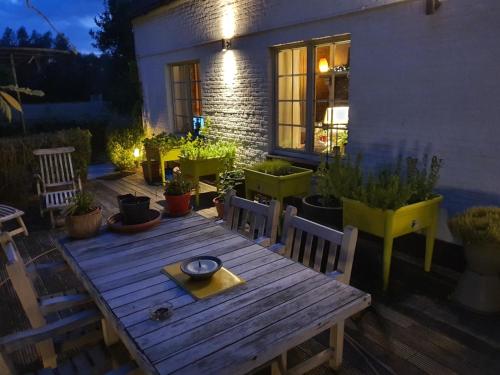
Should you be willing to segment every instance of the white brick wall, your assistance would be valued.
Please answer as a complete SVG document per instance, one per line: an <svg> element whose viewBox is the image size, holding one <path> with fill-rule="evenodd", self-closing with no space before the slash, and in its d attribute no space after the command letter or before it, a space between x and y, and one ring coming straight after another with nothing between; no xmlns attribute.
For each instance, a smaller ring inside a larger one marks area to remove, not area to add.
<svg viewBox="0 0 500 375"><path fill-rule="evenodd" d="M140 72L144 88L146 118L152 126L168 129L172 128L165 68L169 63L199 59L202 73L204 113L214 119L219 134L241 141L245 146L241 159L246 161L262 157L270 148L270 139L273 129L273 88L271 46L278 44L348 33L352 36L350 96L351 115L349 149L351 153L363 152L367 166L372 167L393 160L398 154L408 155L437 154L445 160L440 187L446 195L445 205L453 211L472 204L500 204L500 159L497 155L500 123L500 42L500 2L493 0L470 1L464 0L445 0L436 14L427 17L423 0L393 1L359 0L227 0L221 1L194 0L178 2L134 21L134 28ZM220 49L219 41L222 37L222 17L226 4L233 5L236 20L233 52L237 66L234 87L228 87L224 82L224 54Z"/></svg>

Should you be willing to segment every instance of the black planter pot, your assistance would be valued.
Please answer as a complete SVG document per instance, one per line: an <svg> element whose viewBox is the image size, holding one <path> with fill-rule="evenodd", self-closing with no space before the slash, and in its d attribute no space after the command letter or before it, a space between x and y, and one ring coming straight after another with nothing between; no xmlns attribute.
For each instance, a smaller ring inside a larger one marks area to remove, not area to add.
<svg viewBox="0 0 500 375"><path fill-rule="evenodd" d="M125 199L129 198L133 198L136 197L132 194L128 193L129 194L118 195L117 197L117 201L120 213L123 215L122 201Z"/></svg>
<svg viewBox="0 0 500 375"><path fill-rule="evenodd" d="M128 197L121 200L121 211L123 218L124 223L128 225L145 223L150 219L149 214L150 198L145 196L131 196L133 197Z"/></svg>
<svg viewBox="0 0 500 375"><path fill-rule="evenodd" d="M320 201L321 195L310 195L303 198L302 201L303 214L306 219L340 230L344 229L343 228L342 221L343 221L342 216L343 212L342 207L326 207L321 205Z"/></svg>

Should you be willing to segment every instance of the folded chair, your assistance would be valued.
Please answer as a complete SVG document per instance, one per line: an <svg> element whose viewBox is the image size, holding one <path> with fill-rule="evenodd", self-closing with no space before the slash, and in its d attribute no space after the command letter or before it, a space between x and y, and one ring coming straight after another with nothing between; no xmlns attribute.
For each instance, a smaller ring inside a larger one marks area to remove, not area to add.
<svg viewBox="0 0 500 375"><path fill-rule="evenodd" d="M6 270L9 278L32 328L28 330L5 336L0 338L0 374L15 374L16 372L9 358L9 354L27 345L35 345L45 368L39 372L45 374L52 374L51 368L57 367L56 343L63 352L68 350L102 341L103 335L100 330L95 329L96 323L106 324L100 312L95 308L91 299L87 294L77 294L40 296L34 286L33 281L38 270L51 271L60 271L65 265L60 263L40 264L30 267L26 267L11 236L8 232L0 232L0 245L6 261ZM99 345L81 353L73 360L63 363L65 370L64 374L100 374L108 371L110 362L105 360L103 345ZM61 317L63 318L49 322L49 318Z"/></svg>
<svg viewBox="0 0 500 375"><path fill-rule="evenodd" d="M269 206L242 198L236 196L235 190L231 190L225 195L224 206L224 215L223 224L231 230L239 233L263 246L270 246L276 242L279 222L280 210L280 203L274 199Z"/></svg>
<svg viewBox="0 0 500 375"><path fill-rule="evenodd" d="M78 174L74 172L71 154L75 151L75 147L59 147L61 148L41 149L34 150L33 154L39 158L39 173L34 175L37 187L37 193L40 199L40 211L42 218L45 212L49 212L52 227L55 228L54 211L63 209L69 205L71 200L82 187L81 180Z"/></svg>
<svg viewBox="0 0 500 375"><path fill-rule="evenodd" d="M297 216L297 209L289 205L286 211L283 226L283 230L280 242L273 245L270 249L327 275L346 284L350 283L351 273L358 233L357 228L346 226L343 233ZM272 362L272 369L273 375L287 373L300 374L311 370L323 363L329 362L331 368L338 369L341 365L343 349L344 327L344 321L330 329L330 347L315 356L291 369L287 369L285 352L278 359Z"/></svg>

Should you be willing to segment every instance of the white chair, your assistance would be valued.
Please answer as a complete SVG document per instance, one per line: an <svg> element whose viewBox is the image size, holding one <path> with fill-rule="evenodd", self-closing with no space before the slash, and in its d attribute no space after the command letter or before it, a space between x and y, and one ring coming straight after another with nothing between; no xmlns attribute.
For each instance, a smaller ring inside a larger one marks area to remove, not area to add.
<svg viewBox="0 0 500 375"><path fill-rule="evenodd" d="M327 275L346 284L350 283L351 273L358 233L357 227L345 226L344 233L297 216L297 209L289 205L286 210L281 238L280 242L273 245L270 249ZM338 369L342 363L344 328L344 322L340 322L330 329L330 348L319 353L303 363L298 365L292 369L287 369L286 352L271 363L273 375L287 373L299 374L309 371L325 362L329 361L331 368Z"/></svg>
<svg viewBox="0 0 500 375"><path fill-rule="evenodd" d="M272 245L276 242L279 222L280 208L280 203L274 199L269 206L242 198L236 196L236 192L232 190L226 194L224 204L224 215L223 224L231 230L241 234L253 241L265 247Z"/></svg>
<svg viewBox="0 0 500 375"><path fill-rule="evenodd" d="M22 218L24 212L8 205L0 204L0 232L2 231L3 225L7 222L11 221L16 220L17 224L17 227L12 229L8 232L10 235L12 237L19 234L23 234L28 237L28 231L26 227Z"/></svg>
<svg viewBox="0 0 500 375"><path fill-rule="evenodd" d="M40 199L40 212L43 218L44 212L49 212L52 227L56 226L53 211L63 209L69 205L71 200L82 187L81 181L79 175L74 172L71 154L75 151L75 147L59 147L61 148L41 149L34 150L33 154L39 158L39 173L34 175L37 186L37 192Z"/></svg>

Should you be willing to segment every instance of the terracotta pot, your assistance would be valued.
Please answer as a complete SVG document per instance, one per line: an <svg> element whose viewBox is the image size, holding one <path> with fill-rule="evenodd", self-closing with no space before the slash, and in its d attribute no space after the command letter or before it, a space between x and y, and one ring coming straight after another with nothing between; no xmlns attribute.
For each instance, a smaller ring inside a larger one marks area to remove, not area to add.
<svg viewBox="0 0 500 375"><path fill-rule="evenodd" d="M224 215L224 202L221 202L219 198L214 198L213 201L215 207L217 211L218 217L220 219L222 219Z"/></svg>
<svg viewBox="0 0 500 375"><path fill-rule="evenodd" d="M102 211L101 207L97 207L92 211L86 214L81 215L77 215L67 216L65 220L66 222L66 229L70 237L76 239L81 239L88 238L94 236L98 233L101 226L102 220Z"/></svg>
<svg viewBox="0 0 500 375"><path fill-rule="evenodd" d="M166 201L167 205L166 210L170 216L183 216L187 214L191 211L191 207L190 203L191 199L191 193L189 192L182 195L170 195L164 194Z"/></svg>

